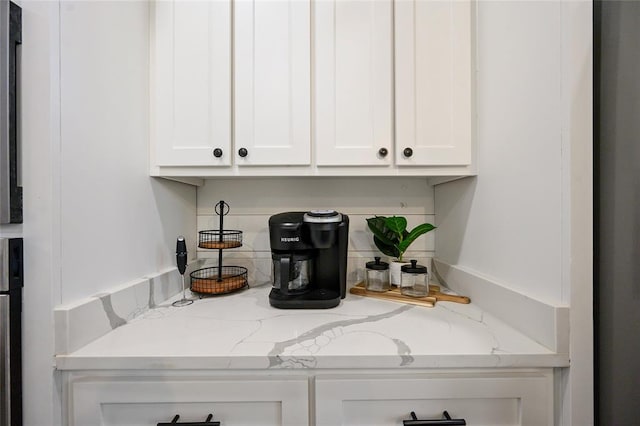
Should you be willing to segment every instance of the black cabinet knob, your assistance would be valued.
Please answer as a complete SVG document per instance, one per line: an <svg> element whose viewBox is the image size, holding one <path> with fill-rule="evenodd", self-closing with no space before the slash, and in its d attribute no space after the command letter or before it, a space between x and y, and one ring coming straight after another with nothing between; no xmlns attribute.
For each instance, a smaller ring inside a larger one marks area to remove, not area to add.
<svg viewBox="0 0 640 426"><path fill-rule="evenodd" d="M388 151L385 147L379 149L378 154L382 157L386 157L388 153Z"/></svg>
<svg viewBox="0 0 640 426"><path fill-rule="evenodd" d="M248 155L248 152L246 148L241 148L238 150L238 154L239 156L244 158L245 157Z"/></svg>
<svg viewBox="0 0 640 426"><path fill-rule="evenodd" d="M410 158L413 154L413 150L410 148L408 147L403 150L403 155L408 158L409 156Z"/></svg>
<svg viewBox="0 0 640 426"><path fill-rule="evenodd" d="M223 153L223 150L219 148L215 148L213 151L213 153L214 157L218 158L222 157Z"/></svg>

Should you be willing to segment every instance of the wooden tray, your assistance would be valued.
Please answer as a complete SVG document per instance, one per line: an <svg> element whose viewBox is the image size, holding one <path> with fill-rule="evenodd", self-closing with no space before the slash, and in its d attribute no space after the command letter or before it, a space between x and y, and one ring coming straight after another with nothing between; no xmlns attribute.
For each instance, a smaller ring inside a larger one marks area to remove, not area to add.
<svg viewBox="0 0 640 426"><path fill-rule="evenodd" d="M440 291L440 287L436 285L429 285L429 295L424 297L411 297L402 295L399 288L395 287L386 292L375 292L367 291L364 286L364 283L359 283L350 289L351 294L398 302L402 303L411 304L428 307L433 307L437 301L446 301L465 304L471 303L469 297L443 293Z"/></svg>
<svg viewBox="0 0 640 426"><path fill-rule="evenodd" d="M241 247L243 242L239 241L204 241L199 243L198 247L208 249L225 249Z"/></svg>
<svg viewBox="0 0 640 426"><path fill-rule="evenodd" d="M247 275L247 268L239 266L224 266L220 268L216 266L194 270L190 275L190 290L197 293L211 294L216 295L230 293L244 288L248 286Z"/></svg>
<svg viewBox="0 0 640 426"><path fill-rule="evenodd" d="M218 281L216 277L206 278L192 278L190 288L193 292L209 294L224 294L236 291L247 286L247 279L243 276L233 276L223 275L221 281Z"/></svg>

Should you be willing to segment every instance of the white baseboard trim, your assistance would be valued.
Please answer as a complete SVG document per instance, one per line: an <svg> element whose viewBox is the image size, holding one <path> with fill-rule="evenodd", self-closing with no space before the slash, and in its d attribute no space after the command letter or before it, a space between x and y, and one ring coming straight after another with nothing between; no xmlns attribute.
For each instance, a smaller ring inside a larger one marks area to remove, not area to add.
<svg viewBox="0 0 640 426"><path fill-rule="evenodd" d="M569 353L569 307L549 304L532 298L481 276L477 273L456 265L452 265L434 258L432 263L434 275L441 283L457 293L470 297L472 302L537 342L557 353Z"/></svg>

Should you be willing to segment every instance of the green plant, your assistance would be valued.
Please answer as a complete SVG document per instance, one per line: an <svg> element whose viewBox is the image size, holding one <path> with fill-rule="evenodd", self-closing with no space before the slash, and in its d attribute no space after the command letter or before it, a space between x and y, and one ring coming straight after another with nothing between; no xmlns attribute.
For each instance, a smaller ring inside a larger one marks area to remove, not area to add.
<svg viewBox="0 0 640 426"><path fill-rule="evenodd" d="M384 216L376 216L371 218L367 218L367 223L374 236L374 243L379 250L384 254L388 256L395 257L398 261L402 261L404 254L412 243L420 236L436 228L434 225L427 223L420 224L408 232L407 228L407 221L405 217L399 216L386 217Z"/></svg>

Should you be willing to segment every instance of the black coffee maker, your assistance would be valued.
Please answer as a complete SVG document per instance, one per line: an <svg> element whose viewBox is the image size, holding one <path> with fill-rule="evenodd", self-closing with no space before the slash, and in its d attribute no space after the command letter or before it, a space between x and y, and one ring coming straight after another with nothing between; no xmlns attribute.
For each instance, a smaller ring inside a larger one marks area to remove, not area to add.
<svg viewBox="0 0 640 426"><path fill-rule="evenodd" d="M285 309L323 309L337 306L346 293L346 279L349 219L347 215L331 210L315 210L307 212L286 212L271 216L269 220L270 243L272 254L272 280L273 287L269 295L270 306Z"/></svg>

